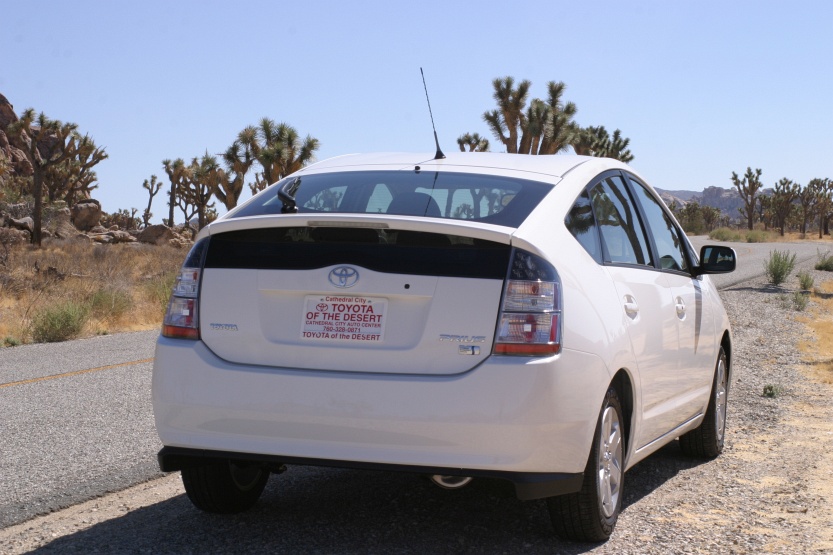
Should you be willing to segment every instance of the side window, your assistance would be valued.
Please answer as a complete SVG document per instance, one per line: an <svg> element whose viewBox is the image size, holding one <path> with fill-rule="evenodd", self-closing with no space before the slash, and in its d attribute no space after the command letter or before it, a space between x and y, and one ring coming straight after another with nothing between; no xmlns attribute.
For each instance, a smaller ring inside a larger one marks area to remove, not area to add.
<svg viewBox="0 0 833 555"><path fill-rule="evenodd" d="M617 175L602 180L590 189L591 202L601 235L603 248L603 257L605 262L653 266L644 230L622 178Z"/></svg>
<svg viewBox="0 0 833 555"><path fill-rule="evenodd" d="M368 202L366 210L367 213L372 214L384 213L390 204L393 197L387 185L385 184L377 184L374 187Z"/></svg>
<svg viewBox="0 0 833 555"><path fill-rule="evenodd" d="M337 186L326 188L319 191L303 204L304 208L316 211L331 212L338 211L347 188L346 186Z"/></svg>
<svg viewBox="0 0 833 555"><path fill-rule="evenodd" d="M685 253L684 241L681 237L680 232L664 209L642 184L631 179L637 197L644 211L655 245L661 268L670 270L687 271L689 267Z"/></svg>
<svg viewBox="0 0 833 555"><path fill-rule="evenodd" d="M602 256L598 228L595 221L588 192L585 190L578 198L571 209L565 221L566 227L583 247L598 263L602 263Z"/></svg>

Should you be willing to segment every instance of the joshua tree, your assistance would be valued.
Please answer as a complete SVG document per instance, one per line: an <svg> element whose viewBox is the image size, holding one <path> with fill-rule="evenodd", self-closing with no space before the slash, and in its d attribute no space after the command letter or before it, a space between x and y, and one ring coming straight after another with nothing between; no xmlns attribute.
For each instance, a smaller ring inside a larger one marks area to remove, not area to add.
<svg viewBox="0 0 833 555"><path fill-rule="evenodd" d="M535 98L531 100L527 109L527 101L531 84L528 80L521 81L516 88L513 77L497 78L492 82L494 90L493 96L498 105L498 109L484 113L483 118L496 138L501 141L508 153L534 154L553 154L563 151L575 140L578 128L572 120L577 111L575 104L570 102L565 104L562 100L563 93L566 88L565 83L552 81L547 84L548 96L546 101Z"/></svg>
<svg viewBox="0 0 833 555"><path fill-rule="evenodd" d="M630 162L635 158L627 147L631 139L622 137L620 129L616 129L611 137L604 126L595 127L590 126L580 130L572 145L576 154L592 156L614 158L626 163Z"/></svg>
<svg viewBox="0 0 833 555"><path fill-rule="evenodd" d="M467 133L458 137L457 142L461 152L465 152L467 147L469 152L485 152L489 151L489 140L481 137L478 133L470 134L472 133Z"/></svg>
<svg viewBox="0 0 833 555"><path fill-rule="evenodd" d="M548 99L546 103L546 110L543 114L543 133L541 141L540 150L536 152L534 142L531 154L555 154L566 150L577 138L579 127L572 121L577 111L576 105L571 102L563 103L561 98L566 87L565 83L552 81L547 83L548 93Z"/></svg>
<svg viewBox="0 0 833 555"><path fill-rule="evenodd" d="M775 225L779 227L781 236L784 236L786 223L788 217L793 209L793 202L798 198L800 187L801 186L786 178L781 178L775 185L774 192L770 199L772 215L775 221Z"/></svg>
<svg viewBox="0 0 833 555"><path fill-rule="evenodd" d="M239 132L238 137L222 156L226 169L213 192L214 196L230 210L236 206L243 189L246 175L256 160L255 159L253 149L257 139L257 129L250 126Z"/></svg>
<svg viewBox="0 0 833 555"><path fill-rule="evenodd" d="M253 193L261 190L288 175L300 169L313 160L315 151L319 148L319 140L307 135L302 141L296 129L285 123L277 124L269 118L262 118L256 133L256 139L251 144L252 153L261 166L262 172L256 175L256 183L250 186Z"/></svg>
<svg viewBox="0 0 833 555"><path fill-rule="evenodd" d="M169 216L167 222L168 226L173 227L174 223L174 210L175 206L179 205L177 189L181 186L184 180L186 171L186 167L184 162L180 157L172 162L170 159L162 160L164 170L168 176L171 184L169 194Z"/></svg>
<svg viewBox="0 0 833 555"><path fill-rule="evenodd" d="M499 109L484 113L483 118L493 133L504 145L508 153L518 153L520 130L525 118L524 110L531 85L531 81L525 80L521 81L514 89L514 79L510 76L494 79L492 84L494 89L493 97L497 103Z"/></svg>
<svg viewBox="0 0 833 555"><path fill-rule="evenodd" d="M161 190L162 182L157 180L157 176L153 174L149 180L144 180L143 187L149 192L149 199L147 208L144 211L142 215L142 223L144 227L148 227L152 214L151 209L154 196Z"/></svg>
<svg viewBox="0 0 833 555"><path fill-rule="evenodd" d="M761 168L754 171L749 166L742 180L736 172L732 172L731 179L740 196L744 203L744 207L740 213L746 217L748 230L752 230L753 228L757 197L762 185L760 179L762 172Z"/></svg>
<svg viewBox="0 0 833 555"><path fill-rule="evenodd" d="M833 181L827 178L821 179L817 178L810 181L808 187L812 188L814 192L816 212L819 219L819 239L823 238L824 233L829 232L828 223L833 207Z"/></svg>
<svg viewBox="0 0 833 555"><path fill-rule="evenodd" d="M802 234L807 234L808 223L813 216L815 212L816 197L814 189L809 183L807 186L802 187L799 185L798 199L800 206L801 226L800 230Z"/></svg>
<svg viewBox="0 0 833 555"><path fill-rule="evenodd" d="M32 244L37 247L41 247L42 233L42 219L44 183L48 170L89 147L91 140L88 136L81 136L76 133L77 125L48 119L43 112L36 116L34 110L30 108L23 113L18 121L11 124L7 129L26 145L25 153L33 168L32 183L32 193L34 201Z"/></svg>
<svg viewBox="0 0 833 555"><path fill-rule="evenodd" d="M67 206L71 206L80 198L90 198L93 190L97 188L97 174L91 169L109 156L102 147L96 146L93 140L88 137L85 141L79 142L77 151L61 163L50 167L44 183L46 188L49 201L54 202L59 195L63 195Z"/></svg>
<svg viewBox="0 0 833 555"><path fill-rule="evenodd" d="M562 152L572 146L577 154L612 157L627 163L635 158L628 148L630 140L622 136L621 131L617 129L611 137L603 127L582 128L573 120L577 112L576 104L562 100L566 85L562 82L551 81L547 83L547 100L535 98L528 101L531 82L526 80L516 83L512 76L493 80L493 95L498 109L485 112L482 117L495 137L503 144L507 153L514 153L538 155L550 155ZM466 134L458 138L458 144L463 151L467 145L471 151L475 149L469 142L469 138L477 135Z"/></svg>
<svg viewBox="0 0 833 555"><path fill-rule="evenodd" d="M201 159L194 158L184 174L184 179L178 193L181 208L186 216L186 222L196 214L198 218L198 228L202 229L207 223L207 211L215 206L210 201L214 190L219 187L219 183L224 179L224 172L217 162L216 158L206 152Z"/></svg>

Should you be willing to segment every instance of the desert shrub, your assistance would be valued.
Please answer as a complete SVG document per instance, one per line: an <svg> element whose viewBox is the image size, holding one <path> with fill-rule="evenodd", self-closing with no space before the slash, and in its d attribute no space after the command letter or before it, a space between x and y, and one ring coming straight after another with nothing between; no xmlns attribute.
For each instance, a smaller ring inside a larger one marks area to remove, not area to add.
<svg viewBox="0 0 833 555"><path fill-rule="evenodd" d="M815 270L828 271L833 271L833 256L829 251L824 253L818 252L818 260L815 266Z"/></svg>
<svg viewBox="0 0 833 555"><path fill-rule="evenodd" d="M23 241L22 236L17 231L8 228L0 227L0 265L6 266L14 246L22 243Z"/></svg>
<svg viewBox="0 0 833 555"><path fill-rule="evenodd" d="M770 256L764 263L764 268L767 276L772 284L777 286L784 282L793 270L795 265L796 254L788 251L783 252L775 250L770 252Z"/></svg>
<svg viewBox="0 0 833 555"><path fill-rule="evenodd" d="M161 315L165 315L164 314L179 270L166 272L158 276L154 276L146 282L145 287L146 293L159 308Z"/></svg>
<svg viewBox="0 0 833 555"><path fill-rule="evenodd" d="M11 336L6 336L3 340L3 346L6 347L12 347L17 346L21 344L21 341L15 337Z"/></svg>
<svg viewBox="0 0 833 555"><path fill-rule="evenodd" d="M35 342L57 342L67 340L79 336L88 318L88 310L84 305L73 301L65 301L60 304L54 305L41 310L34 315L32 322L32 337Z"/></svg>
<svg viewBox="0 0 833 555"><path fill-rule="evenodd" d="M814 278L808 271L802 271L798 273L799 284L801 289L805 291L808 291L812 289L814 284Z"/></svg>
<svg viewBox="0 0 833 555"><path fill-rule="evenodd" d="M132 308L133 302L132 298L129 292L110 287L94 291L89 300L89 305L92 314L98 318L108 320L115 320L121 317Z"/></svg>
<svg viewBox="0 0 833 555"><path fill-rule="evenodd" d="M792 296L792 300L793 308L798 311L803 311L806 309L808 302L808 296L801 291L795 291Z"/></svg>
<svg viewBox="0 0 833 555"><path fill-rule="evenodd" d="M718 241L733 242L740 242L742 238L741 234L731 229L725 227L721 227L714 230L709 233L710 239Z"/></svg>
<svg viewBox="0 0 833 555"><path fill-rule="evenodd" d="M766 384L763 389L763 396L769 398L775 398L781 395L783 391L781 386L776 384Z"/></svg>
<svg viewBox="0 0 833 555"><path fill-rule="evenodd" d="M754 230L746 232L746 243L759 243L768 242L769 238L769 234L767 232L760 230Z"/></svg>

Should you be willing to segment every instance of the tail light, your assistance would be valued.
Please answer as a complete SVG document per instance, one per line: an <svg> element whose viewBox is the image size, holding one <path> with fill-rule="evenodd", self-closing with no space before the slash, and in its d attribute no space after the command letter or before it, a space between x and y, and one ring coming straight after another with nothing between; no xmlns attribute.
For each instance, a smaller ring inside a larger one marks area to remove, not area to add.
<svg viewBox="0 0 833 555"><path fill-rule="evenodd" d="M494 354L538 356L547 356L558 354L561 349L561 298L560 281L554 267L542 258L522 250L514 249L504 290L494 346Z"/></svg>
<svg viewBox="0 0 833 555"><path fill-rule="evenodd" d="M162 335L171 338L200 339L198 312L200 288L204 257L208 243L207 237L195 244L190 251L177 276L163 322Z"/></svg>

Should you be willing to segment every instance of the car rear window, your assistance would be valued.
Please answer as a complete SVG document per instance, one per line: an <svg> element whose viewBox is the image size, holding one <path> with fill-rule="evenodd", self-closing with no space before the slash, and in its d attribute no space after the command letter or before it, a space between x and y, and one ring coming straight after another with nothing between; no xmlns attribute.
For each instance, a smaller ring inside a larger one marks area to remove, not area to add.
<svg viewBox="0 0 833 555"><path fill-rule="evenodd" d="M297 180L296 205L300 213L334 213L391 214L476 221L512 227L518 227L551 189L552 185L534 181L467 173L445 172L419 172L410 171L367 171L314 174L306 176L291 176L269 187L246 204L229 214L228 218L236 218L281 213L282 203L276 194L285 183Z"/></svg>

